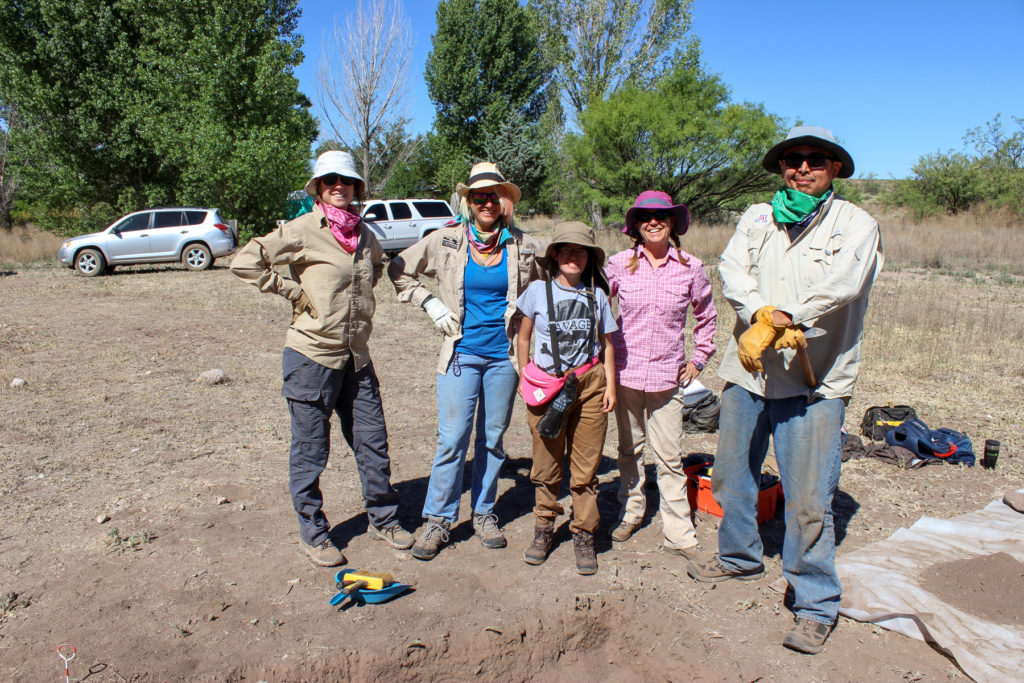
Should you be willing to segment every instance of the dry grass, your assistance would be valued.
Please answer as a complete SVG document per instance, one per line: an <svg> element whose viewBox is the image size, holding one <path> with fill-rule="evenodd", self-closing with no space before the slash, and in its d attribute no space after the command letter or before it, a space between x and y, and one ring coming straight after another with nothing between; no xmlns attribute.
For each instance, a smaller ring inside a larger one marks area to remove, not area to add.
<svg viewBox="0 0 1024 683"><path fill-rule="evenodd" d="M34 262L52 260L56 258L62 239L51 233L45 232L32 227L16 227L11 230L0 230L0 267L8 268L18 265Z"/></svg>

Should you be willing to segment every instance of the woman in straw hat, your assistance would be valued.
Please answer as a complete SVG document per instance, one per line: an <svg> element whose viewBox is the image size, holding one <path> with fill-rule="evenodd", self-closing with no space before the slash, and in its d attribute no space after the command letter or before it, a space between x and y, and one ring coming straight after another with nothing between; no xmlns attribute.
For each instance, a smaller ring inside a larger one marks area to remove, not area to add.
<svg viewBox="0 0 1024 683"><path fill-rule="evenodd" d="M710 283L700 260L680 249L679 238L687 232L689 220L686 205L674 204L670 196L660 191L644 191L627 212L624 232L634 240L633 248L614 254L606 269L613 295L618 295L618 331L612 335L617 361L616 374L619 401L616 407L618 446L620 521L612 533L613 541L624 542L640 527L646 510L644 469L641 460L646 442L655 455L664 538L663 550L688 557L695 553L697 541L687 496L681 444L684 388L696 379L715 350L713 339L716 327L716 315ZM695 320L693 356L687 359L684 336L688 308L692 307Z"/></svg>
<svg viewBox="0 0 1024 683"><path fill-rule="evenodd" d="M304 190L316 200L312 210L264 236L253 238L232 260L231 271L263 292L276 293L292 302L293 314L283 353L283 390L291 414L290 490L299 521L302 547L314 564L333 567L345 563L344 555L329 535L330 525L322 510L323 497L318 483L329 457L331 414L338 414L344 436L355 455L372 536L397 548L411 547L413 537L398 525L398 497L391 485L387 435L378 381L368 351L375 301L372 289L383 273L383 252L371 230L367 230L351 207L353 200L361 201L365 186L348 152L330 151L321 155Z"/></svg>
<svg viewBox="0 0 1024 683"><path fill-rule="evenodd" d="M486 548L495 549L507 546L495 510L499 469L505 458L502 441L509 422L518 379L513 342L522 318L514 303L530 282L542 276L543 244L514 227L514 204L520 199L520 188L505 179L493 162L476 163L466 184L459 184L460 212L453 225L431 233L396 257L388 270L401 300L422 307L443 335L438 367L438 446L432 468L423 514L426 524L412 551L413 557L430 561L448 540L449 531L458 518L463 472L475 419L476 432L471 500L473 530ZM437 279L437 297L420 280L425 276Z"/></svg>
<svg viewBox="0 0 1024 683"><path fill-rule="evenodd" d="M516 303L525 316L518 337L520 374L539 369L551 375L568 378L565 387L573 383L577 388L571 404L564 410L561 427L552 428L549 410L557 408L558 396L534 406L527 387L523 389L533 441L533 463L530 477L535 486L535 532L533 541L523 555L528 564L539 565L545 561L553 545L554 521L564 510L558 500L566 466L570 473L570 489L572 496L572 530L577 571L588 576L598 570L593 536L600 522L597 504L597 468L602 458L608 414L615 407L614 354L608 335L617 328L607 299L608 285L602 271L604 251L596 245L594 231L583 223L571 222L556 225L546 254L550 267L550 280L533 283ZM533 360L528 369L530 338L535 332ZM524 374L524 388L532 376Z"/></svg>

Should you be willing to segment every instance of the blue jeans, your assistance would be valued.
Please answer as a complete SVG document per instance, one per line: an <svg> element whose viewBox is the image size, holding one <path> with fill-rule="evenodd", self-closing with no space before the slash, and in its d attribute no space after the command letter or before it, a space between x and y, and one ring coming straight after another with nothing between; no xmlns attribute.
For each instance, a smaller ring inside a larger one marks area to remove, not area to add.
<svg viewBox="0 0 1024 683"><path fill-rule="evenodd" d="M718 446L712 476L712 494L725 512L719 530L719 552L722 565L739 570L752 570L762 565L762 547L756 519L760 472L768 447L769 436L773 437L784 495L786 528L782 550L783 573L794 593L794 611L797 616L832 625L837 619L841 590L835 566L835 544L832 503L839 481L841 462L841 428L846 413L843 399L816 399L809 402L805 397L766 399L733 384L727 384L722 394Z"/></svg>
<svg viewBox="0 0 1024 683"><path fill-rule="evenodd" d="M496 499L499 470L505 459L502 442L503 436L509 424L514 398L519 381L517 372L507 357L497 359L470 355L456 351L444 375L438 374L438 448L432 468L423 513L424 518L453 522L457 521L464 467L475 417L476 426L471 504L472 510L480 514L492 513Z"/></svg>

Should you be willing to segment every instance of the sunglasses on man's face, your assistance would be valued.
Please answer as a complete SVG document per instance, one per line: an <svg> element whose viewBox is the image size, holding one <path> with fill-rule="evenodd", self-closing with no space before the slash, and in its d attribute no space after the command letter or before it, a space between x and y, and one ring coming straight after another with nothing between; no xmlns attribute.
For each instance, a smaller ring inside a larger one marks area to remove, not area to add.
<svg viewBox="0 0 1024 683"><path fill-rule="evenodd" d="M330 173L320 177L320 179L326 187L331 187L340 182L343 185L347 187L353 186L356 182L354 179L343 176L337 173Z"/></svg>
<svg viewBox="0 0 1024 683"><path fill-rule="evenodd" d="M799 169L803 164L806 161L810 169L817 170L826 168L829 162L835 159L823 153L818 152L807 155L792 152L782 157L782 161L788 168L795 169Z"/></svg>
<svg viewBox="0 0 1024 683"><path fill-rule="evenodd" d="M475 205L482 206L488 203L489 201L495 204L500 204L500 195L494 192L488 193L484 193L471 193L470 198Z"/></svg>
<svg viewBox="0 0 1024 683"><path fill-rule="evenodd" d="M672 215L668 210L656 210L652 211L648 211L637 213L637 221L640 223L647 223L655 220L663 222L667 220L670 215Z"/></svg>

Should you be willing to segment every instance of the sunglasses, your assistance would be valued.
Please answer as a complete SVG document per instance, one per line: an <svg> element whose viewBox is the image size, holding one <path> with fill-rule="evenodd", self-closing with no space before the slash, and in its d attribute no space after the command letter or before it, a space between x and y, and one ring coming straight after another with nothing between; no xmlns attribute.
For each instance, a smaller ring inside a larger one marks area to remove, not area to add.
<svg viewBox="0 0 1024 683"><path fill-rule="evenodd" d="M564 258L581 258L584 256L588 255L588 250L584 247L577 247L566 245L562 245L557 250L557 256Z"/></svg>
<svg viewBox="0 0 1024 683"><path fill-rule="evenodd" d="M782 157L783 162L788 168L795 169L799 169L805 161L810 169L817 170L823 169L827 167L828 163L835 160L834 158L822 153L817 152L806 155L793 152Z"/></svg>
<svg viewBox="0 0 1024 683"><path fill-rule="evenodd" d="M649 211L639 212L637 215L637 221L640 223L646 223L653 220L664 221L673 214L666 210L655 210L653 211Z"/></svg>
<svg viewBox="0 0 1024 683"><path fill-rule="evenodd" d="M488 203L489 201L495 204L500 204L500 195L493 192L488 193L478 192L470 193L470 199L475 205L482 206Z"/></svg>
<svg viewBox="0 0 1024 683"><path fill-rule="evenodd" d="M343 176L337 173L329 173L319 177L325 186L330 187L335 185L340 182L343 185L347 187L353 186L357 181L354 179Z"/></svg>

